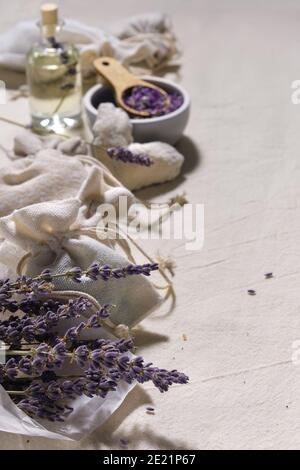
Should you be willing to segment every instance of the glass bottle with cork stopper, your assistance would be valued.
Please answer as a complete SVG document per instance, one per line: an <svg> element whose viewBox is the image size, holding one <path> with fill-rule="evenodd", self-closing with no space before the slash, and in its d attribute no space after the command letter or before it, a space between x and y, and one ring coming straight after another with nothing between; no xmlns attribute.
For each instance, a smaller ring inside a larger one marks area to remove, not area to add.
<svg viewBox="0 0 300 470"><path fill-rule="evenodd" d="M58 8L56 4L42 4L41 11L41 20L38 24L41 30L41 40L38 44L34 44L27 56L27 80L29 88L29 101L33 128L39 130L61 132L65 129L79 126L81 122L81 76L78 50L72 45L62 40L62 32L63 22L58 19Z"/></svg>

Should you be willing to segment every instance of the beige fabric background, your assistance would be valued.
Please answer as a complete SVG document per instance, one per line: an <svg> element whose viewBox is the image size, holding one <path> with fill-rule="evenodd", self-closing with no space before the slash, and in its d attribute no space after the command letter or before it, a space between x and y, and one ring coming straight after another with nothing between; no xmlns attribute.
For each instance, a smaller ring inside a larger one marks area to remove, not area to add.
<svg viewBox="0 0 300 470"><path fill-rule="evenodd" d="M153 449L191 448L210 449L249 449L300 448L300 367L292 364L292 342L300 338L300 159L300 106L291 105L291 81L300 78L300 5L298 1L182 0L85 0L65 0L60 2L64 15L71 15L93 25L102 25L121 16L159 9L171 14L184 52L180 81L191 93L193 110L186 135L178 145L187 157L183 175L174 183L143 191L143 196L168 197L186 189L190 202L206 204L205 247L197 253L185 251L183 242L160 243L161 252L175 256L178 265L175 281L178 305L172 315L166 315L166 306L144 322L137 334L137 342L145 356L163 367L177 367L190 375L190 385L174 388L164 396L149 386L135 388L123 405L102 428L80 443L67 443L0 434L0 448L5 449L79 449L104 449L119 448L119 438L130 439L130 448ZM0 1L0 30L6 29L18 20L31 17L41 2L37 0ZM0 106L0 113L27 122L26 101L22 100ZM1 145L10 147L16 127L0 124ZM151 403L156 408L155 416L146 415L144 408ZM273 271L274 279L264 280L264 272ZM249 288L257 289L254 298L246 294ZM148 242L147 249L154 252L158 246ZM1 153L1 164L6 156Z"/></svg>

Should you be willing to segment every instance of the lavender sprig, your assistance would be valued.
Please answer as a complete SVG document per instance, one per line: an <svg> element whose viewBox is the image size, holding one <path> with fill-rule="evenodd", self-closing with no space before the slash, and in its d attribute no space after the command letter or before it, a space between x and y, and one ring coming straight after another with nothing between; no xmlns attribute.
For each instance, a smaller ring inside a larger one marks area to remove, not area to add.
<svg viewBox="0 0 300 470"><path fill-rule="evenodd" d="M85 395L89 397L98 396L105 398L109 391L116 391L117 383L111 380L104 379L100 378L99 381L91 380L85 377L78 376L80 377L52 380L48 382L43 382L40 380L34 380L28 387L23 390L11 391L7 392L12 396L24 396L36 398L42 400L48 400L57 401L67 399L74 399L78 396Z"/></svg>
<svg viewBox="0 0 300 470"><path fill-rule="evenodd" d="M174 383L186 383L188 379L185 375L180 373L175 370L169 371L152 366L152 363L145 363L143 357L138 357L131 359L123 351L132 346L131 342L123 342L114 344L113 342L99 344L100 348L94 349L85 344L69 349L64 341L61 341L52 347L46 343L42 343L30 351L20 351L20 354L26 356L19 359L11 358L5 365L0 367L0 375L2 371L2 382L6 378L13 380L17 377L20 372L29 375L40 375L46 371L58 369L64 364L66 359L73 361L81 368L86 370L86 378L99 382L103 378L119 382L121 380L131 383L136 380L141 383L152 381L155 386L162 392L167 391L170 385Z"/></svg>
<svg viewBox="0 0 300 470"><path fill-rule="evenodd" d="M40 314L34 317L28 314L22 317L16 316L11 316L6 320L0 322L0 340L4 341L7 344L13 345L18 344L23 340L29 343L37 339L42 340L51 337L51 330L58 325L60 320L76 318L85 313L87 309L91 308L92 304L84 298L81 297L77 299L71 299L65 304L56 304L56 311L48 310L43 306L40 309ZM107 310L109 306L107 305L101 308L102 318L106 317L108 314ZM97 324L95 320L94 325ZM46 308L48 305L46 302Z"/></svg>
<svg viewBox="0 0 300 470"><path fill-rule="evenodd" d="M41 343L36 347L26 350L12 351L8 351L8 355L14 355L4 364L0 364L0 383L14 380L20 376L24 375L29 377L44 376L56 368L59 369L62 365L65 359L68 358L83 367L88 360L92 361L99 358L99 354L103 353L103 360L108 359L111 352L113 351L120 355L133 349L133 344L132 340L121 339L116 341L101 339L86 342L86 345L77 346L72 343L67 346L66 341L71 339L74 340L83 328L83 322L77 327L73 327L67 330L64 339L60 340L53 347L46 343Z"/></svg>
<svg viewBox="0 0 300 470"><path fill-rule="evenodd" d="M150 276L151 272L159 269L158 263L147 263L142 265L134 264L130 264L123 267L113 268L108 265L104 265L94 262L87 270L83 270L79 267L75 267L64 273L58 274L53 274L48 270L44 270L35 280L41 281L44 280L51 283L55 278L66 277L71 279L76 282L81 282L84 277L86 277L95 280L101 279L105 281L112 279L120 279L132 275L140 275Z"/></svg>
<svg viewBox="0 0 300 470"><path fill-rule="evenodd" d="M184 384L188 382L188 378L185 374L181 373L176 370L169 371L152 366L152 364L144 364L143 358L137 357L130 361L127 356L120 356L116 364L116 357L107 351L106 357L110 365L107 369L107 374L103 373L100 369L95 368L95 364L91 368L86 371L85 377L52 380L46 383L39 380L35 380L26 388L22 390L8 390L8 392L24 411L31 415L49 419L53 421L63 421L65 410L70 408L65 405L64 400L69 399L73 399L78 396L85 395L89 397L99 396L105 398L108 393L115 391L120 381L123 380L130 384L136 380L140 383L151 381L162 392L166 392L172 384ZM18 403L21 396L23 398Z"/></svg>
<svg viewBox="0 0 300 470"><path fill-rule="evenodd" d="M30 416L48 420L54 422L63 422L66 415L73 411L73 408L67 405L57 405L54 401L29 397L30 398L25 398L19 401L18 400L14 400L20 409Z"/></svg>
<svg viewBox="0 0 300 470"><path fill-rule="evenodd" d="M159 269L158 263L147 263L142 265L134 264L130 264L124 267L113 268L108 265L102 265L99 263L93 263L86 271L79 267L75 267L63 273L51 273L50 269L45 269L40 275L33 278L24 276L18 278L12 282L8 279L0 282L0 311L4 312L7 310L13 313L20 310L26 313L38 313L40 308L47 302L52 306L59 305L53 299L49 299L49 295L56 289L52 281L59 278L68 278L79 284L85 278L96 280L100 279L106 281L110 279L120 279L132 275L140 275L150 276L151 272ZM17 295L23 296L22 300L18 301L13 297Z"/></svg>
<svg viewBox="0 0 300 470"><path fill-rule="evenodd" d="M154 163L147 154L141 153L134 153L127 148L122 146L118 146L116 147L112 147L107 149L107 153L111 159L119 160L125 163L131 163L138 164L140 165L149 167L150 166Z"/></svg>
<svg viewBox="0 0 300 470"><path fill-rule="evenodd" d="M34 280L29 277L22 276L16 279L18 280L12 282L8 279L4 281L0 281L0 311L4 312L7 310L13 313L20 310L26 313L38 313L41 307L47 304L49 308L55 308L58 302L53 299L41 300L42 295L49 293L53 288L53 285L42 280ZM14 298L15 295L21 297L21 300Z"/></svg>

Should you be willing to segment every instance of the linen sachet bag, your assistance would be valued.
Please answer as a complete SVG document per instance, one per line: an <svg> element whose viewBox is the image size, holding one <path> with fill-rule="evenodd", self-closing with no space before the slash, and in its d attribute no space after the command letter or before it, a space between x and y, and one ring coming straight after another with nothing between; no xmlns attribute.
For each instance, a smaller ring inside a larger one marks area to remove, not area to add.
<svg viewBox="0 0 300 470"><path fill-rule="evenodd" d="M119 197L124 195L128 201L128 207L134 200L133 195L125 188L103 167L90 164L85 165L76 158L63 157L58 154L50 155L48 150L47 162L52 165L48 169L43 166L43 155L30 159L20 170L15 167L3 173L7 184L7 174L16 176L14 188L18 196L13 191L5 193L7 185L0 182L1 214L6 213L17 207L13 212L0 219L0 260L16 271L22 272L31 276L39 274L43 269L48 268L55 273L61 273L77 266L84 270L94 262L108 265L114 268L128 266L129 260L116 249L116 245L124 246L124 242L112 240L107 241L99 237L97 227L101 219L101 205L107 203L118 205ZM114 304L110 319L114 325L124 324L130 327L135 325L161 303L161 297L148 279L142 275L116 280L110 280L109 284L100 280L96 282L87 278L80 285L69 279L57 281L57 289L64 290L82 291L90 295L100 303ZM66 182L62 200L56 200L60 190L56 183L57 170L63 171ZM67 183L72 172L72 185ZM32 192L27 191L28 186Z"/></svg>

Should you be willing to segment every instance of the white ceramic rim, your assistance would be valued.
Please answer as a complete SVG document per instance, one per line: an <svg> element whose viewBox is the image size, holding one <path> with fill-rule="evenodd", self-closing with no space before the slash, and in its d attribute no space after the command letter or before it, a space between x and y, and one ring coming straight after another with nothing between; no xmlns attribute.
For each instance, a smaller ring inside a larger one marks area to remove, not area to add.
<svg viewBox="0 0 300 470"><path fill-rule="evenodd" d="M167 79L150 75L152 76L146 76L140 77L145 80L158 82L172 87L178 91L183 97L183 102L181 106L173 112L160 116L148 118L130 118L130 121L134 124L152 123L157 122L163 121L169 119L178 115L185 111L190 105L190 99L189 95L185 89L179 85ZM102 87L102 84L96 84L87 91L83 99L85 108L97 117L97 110L92 104L92 97L96 91Z"/></svg>

